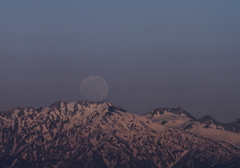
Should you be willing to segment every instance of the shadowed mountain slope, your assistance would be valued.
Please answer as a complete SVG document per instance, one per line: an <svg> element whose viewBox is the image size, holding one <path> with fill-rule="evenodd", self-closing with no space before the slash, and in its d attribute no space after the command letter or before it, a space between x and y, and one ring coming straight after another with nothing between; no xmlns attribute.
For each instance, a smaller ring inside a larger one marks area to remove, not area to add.
<svg viewBox="0 0 240 168"><path fill-rule="evenodd" d="M166 168L175 167L180 167L191 168L204 166L206 167L230 165L235 166L240 157L240 150L229 143L223 142L216 142L179 129L166 126L143 116L135 115L122 108L105 101L101 102L77 101L70 102L64 101L59 101L48 107L33 108L23 107L17 107L4 112L0 112L0 167L31 167L40 168L57 167L61 168L78 167L114 168L123 167L127 168L138 167L162 167ZM191 114L174 112L177 115L181 117L189 117ZM192 116L189 122L196 121Z"/></svg>

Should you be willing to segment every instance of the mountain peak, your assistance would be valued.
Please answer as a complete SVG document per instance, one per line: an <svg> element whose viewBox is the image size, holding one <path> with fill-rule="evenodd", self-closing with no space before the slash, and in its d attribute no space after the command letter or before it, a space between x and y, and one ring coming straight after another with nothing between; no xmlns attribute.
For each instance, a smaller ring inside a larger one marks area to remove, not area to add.
<svg viewBox="0 0 240 168"><path fill-rule="evenodd" d="M205 115L205 116L197 120L201 123L210 124L212 123L217 124L219 123L215 118L210 115Z"/></svg>
<svg viewBox="0 0 240 168"><path fill-rule="evenodd" d="M197 121L196 120L194 117L184 110L182 108L178 107L179 108L156 108L153 110L143 115L144 116L147 118L159 123L168 127L177 128L185 127L188 124L193 121Z"/></svg>
<svg viewBox="0 0 240 168"><path fill-rule="evenodd" d="M105 168L114 167L183 167L188 168L197 167L200 162L206 168L218 165L224 163L228 163L230 167L236 163L235 160L229 162L230 159L239 159L240 150L224 142L214 142L206 138L195 135L186 131L183 131L178 128L192 122L192 119L188 117L188 113L180 108L158 108L148 113L149 116L155 114L153 118L148 119L147 115L141 116L133 114L118 106L115 106L107 101L95 102L83 100L84 101L57 101L48 107L32 108L15 108L11 110L12 114L10 120L0 112L0 123L1 127L0 132L1 138L0 163L0 167L23 167L27 165L30 167L60 167L64 168L71 167L101 167ZM197 158L203 158L197 164L194 162ZM167 121L167 124L161 124L162 121Z"/></svg>
<svg viewBox="0 0 240 168"><path fill-rule="evenodd" d="M169 113L174 114L179 116L182 117L186 116L187 117L194 121L197 119L194 117L186 111L181 108L182 107L179 107L175 108L156 108L153 110L143 115L146 116L150 117L151 114L151 117L155 117L161 115L159 116Z"/></svg>
<svg viewBox="0 0 240 168"><path fill-rule="evenodd" d="M240 125L240 118L239 118L232 123L235 123Z"/></svg>
<svg viewBox="0 0 240 168"><path fill-rule="evenodd" d="M60 108L61 104L65 104L65 105L69 103L76 103L80 104L84 106L87 106L91 104L95 104L97 105L101 104L105 104L109 106L110 106L114 105L108 101L90 101L86 100L76 101L63 101L59 100L49 106L51 108L52 108L56 107L57 109Z"/></svg>

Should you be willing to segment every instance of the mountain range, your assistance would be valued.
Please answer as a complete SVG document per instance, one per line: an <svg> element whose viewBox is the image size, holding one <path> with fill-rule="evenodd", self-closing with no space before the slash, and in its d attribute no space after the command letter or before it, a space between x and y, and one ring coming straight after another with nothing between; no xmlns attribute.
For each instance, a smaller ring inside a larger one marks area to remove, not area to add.
<svg viewBox="0 0 240 168"><path fill-rule="evenodd" d="M197 119L187 112L180 108L157 108L145 114L141 115L132 114L126 110L107 101L93 102L92 101L58 101L48 107L18 107L0 112L0 167L7 168L33 167L36 168L102 168L155 168L159 167L164 168L240 168L240 118L230 123L224 124L219 122L209 115Z"/></svg>

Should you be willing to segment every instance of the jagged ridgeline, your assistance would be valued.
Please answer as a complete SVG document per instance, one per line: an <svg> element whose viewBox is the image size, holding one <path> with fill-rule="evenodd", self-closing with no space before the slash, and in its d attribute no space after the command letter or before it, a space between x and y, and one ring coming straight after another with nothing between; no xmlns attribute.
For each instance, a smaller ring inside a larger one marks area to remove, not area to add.
<svg viewBox="0 0 240 168"><path fill-rule="evenodd" d="M214 119L208 116L198 120L182 109L178 108L174 109L160 108L154 110L141 116L133 114L122 108L115 106L109 102L105 101L99 102L79 101L69 102L58 101L49 107L39 108L21 107L13 108L7 111L0 112L0 167L10 167L15 168L19 167L50 168L54 167L59 168L149 168L159 167L164 168L210 168L214 167L239 168L240 163L239 134L239 119L230 124L221 124Z"/></svg>

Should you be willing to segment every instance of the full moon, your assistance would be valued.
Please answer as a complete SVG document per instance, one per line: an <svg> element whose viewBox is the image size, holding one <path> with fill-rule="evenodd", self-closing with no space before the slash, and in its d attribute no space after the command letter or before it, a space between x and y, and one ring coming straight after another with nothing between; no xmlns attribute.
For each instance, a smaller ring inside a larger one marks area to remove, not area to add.
<svg viewBox="0 0 240 168"><path fill-rule="evenodd" d="M80 86L80 91L82 96L85 100L96 101L100 101L105 99L108 93L108 85L106 81L101 77L93 75L88 77L83 80Z"/></svg>

